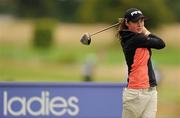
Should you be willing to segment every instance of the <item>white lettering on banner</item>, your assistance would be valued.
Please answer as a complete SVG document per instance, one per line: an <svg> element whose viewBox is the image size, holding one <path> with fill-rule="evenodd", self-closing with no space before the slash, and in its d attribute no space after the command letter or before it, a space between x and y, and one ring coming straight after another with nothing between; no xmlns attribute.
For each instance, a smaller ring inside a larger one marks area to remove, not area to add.
<svg viewBox="0 0 180 118"><path fill-rule="evenodd" d="M67 112L70 114L68 115L74 116L79 113L79 108L75 103L79 102L77 101L79 100L75 97L71 97L71 99L70 97L68 102L71 107L75 109L73 112L71 109L67 109L69 110Z"/></svg>
<svg viewBox="0 0 180 118"><path fill-rule="evenodd" d="M16 96L10 98L7 91L4 91L3 94L3 102L4 106L3 111L3 115L6 116L10 115L15 116L24 116L28 114L34 116L47 116L51 114L51 115L58 116L62 116L66 114L70 115L71 116L75 116L79 114L80 110L78 104L79 100L77 97L73 96L71 96L67 99L63 98L65 97L57 96L50 98L50 95L48 91L43 91L42 90L40 98L39 96L33 96L29 98ZM37 107L38 105L38 108L31 107L36 104ZM16 106L18 105L18 109L13 107L13 105Z"/></svg>

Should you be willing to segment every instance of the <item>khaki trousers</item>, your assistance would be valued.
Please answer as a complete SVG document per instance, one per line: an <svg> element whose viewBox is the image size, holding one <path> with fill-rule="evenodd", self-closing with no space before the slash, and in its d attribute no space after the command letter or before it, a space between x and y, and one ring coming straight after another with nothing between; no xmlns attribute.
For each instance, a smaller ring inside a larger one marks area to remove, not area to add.
<svg viewBox="0 0 180 118"><path fill-rule="evenodd" d="M125 88L123 91L123 107L122 118L154 118L156 117L157 107L157 92L156 87L151 87L147 89L133 89Z"/></svg>

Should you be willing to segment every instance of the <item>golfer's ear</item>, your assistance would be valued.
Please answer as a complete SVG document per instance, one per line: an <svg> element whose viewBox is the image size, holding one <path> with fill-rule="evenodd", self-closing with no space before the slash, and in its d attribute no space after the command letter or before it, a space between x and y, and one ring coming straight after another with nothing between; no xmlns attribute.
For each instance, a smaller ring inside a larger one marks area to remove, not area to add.
<svg viewBox="0 0 180 118"><path fill-rule="evenodd" d="M126 17L125 20L125 25L128 26L128 23Z"/></svg>

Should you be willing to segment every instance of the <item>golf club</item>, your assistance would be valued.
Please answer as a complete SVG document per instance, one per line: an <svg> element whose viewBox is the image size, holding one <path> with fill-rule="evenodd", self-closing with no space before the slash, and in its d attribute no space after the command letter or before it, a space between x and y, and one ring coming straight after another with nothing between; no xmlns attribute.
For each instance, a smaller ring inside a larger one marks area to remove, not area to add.
<svg viewBox="0 0 180 118"><path fill-rule="evenodd" d="M87 33L84 33L81 37L80 42L85 45L90 45L91 41L91 37L102 32L114 27L118 26L120 23L120 22L117 23L112 25L108 27L98 31L91 34Z"/></svg>

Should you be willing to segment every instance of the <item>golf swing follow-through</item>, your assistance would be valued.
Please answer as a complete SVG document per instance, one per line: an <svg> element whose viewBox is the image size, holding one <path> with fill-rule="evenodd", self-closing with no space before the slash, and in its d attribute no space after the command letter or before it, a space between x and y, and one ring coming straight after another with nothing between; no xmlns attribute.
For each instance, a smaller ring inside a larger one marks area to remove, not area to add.
<svg viewBox="0 0 180 118"><path fill-rule="evenodd" d="M102 32L112 28L115 27L119 26L120 22L117 23L112 25L108 27L98 31L91 34L87 33L83 34L80 40L81 43L85 45L90 45L91 41L91 37ZM121 20L121 19L122 18L118 19Z"/></svg>
<svg viewBox="0 0 180 118"><path fill-rule="evenodd" d="M159 50L164 48L165 47L165 43L161 38L154 34L149 31L145 26L145 22L146 18L140 10L136 8L130 8L125 11L124 16L118 23L111 26L95 33L91 34L87 33L82 36L81 41L83 44L88 45L91 43L91 36L92 36L106 30L116 26L118 26L118 28L117 32L120 44L123 50L124 55L128 69L127 84L123 91L122 102L123 102L122 107L123 109L122 114L122 118L154 118L156 117L157 107L157 89L156 91L157 82L153 66L152 65L151 57L152 53L151 49L155 49Z"/></svg>

